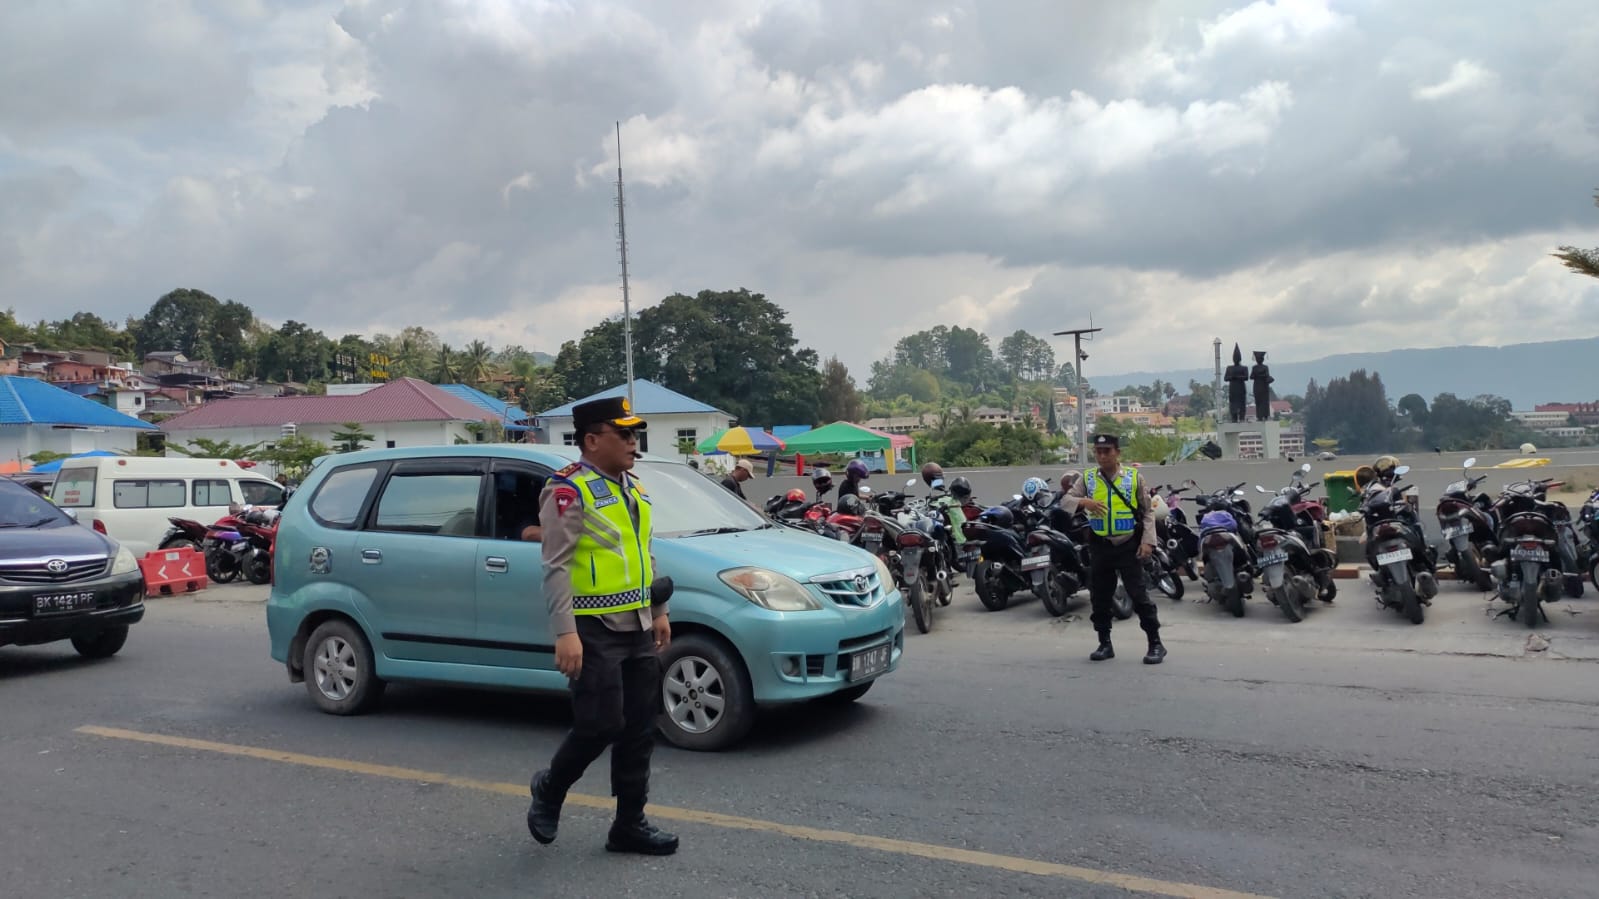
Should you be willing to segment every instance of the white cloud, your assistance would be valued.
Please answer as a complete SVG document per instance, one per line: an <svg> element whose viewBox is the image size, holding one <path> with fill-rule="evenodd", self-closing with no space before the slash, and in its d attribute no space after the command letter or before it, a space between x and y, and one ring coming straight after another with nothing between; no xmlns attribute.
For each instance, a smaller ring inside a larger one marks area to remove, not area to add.
<svg viewBox="0 0 1599 899"><path fill-rule="evenodd" d="M1435 101L1466 92L1490 83L1495 79L1495 74L1474 61L1461 60L1454 63L1448 75L1444 80L1434 84L1419 86L1411 93L1414 98L1423 101Z"/></svg>

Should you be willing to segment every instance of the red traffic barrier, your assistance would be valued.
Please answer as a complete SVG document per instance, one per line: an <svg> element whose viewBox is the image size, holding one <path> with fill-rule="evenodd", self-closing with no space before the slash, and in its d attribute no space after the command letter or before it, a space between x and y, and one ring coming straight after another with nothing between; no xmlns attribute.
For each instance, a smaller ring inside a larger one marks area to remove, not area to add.
<svg viewBox="0 0 1599 899"><path fill-rule="evenodd" d="M164 550L151 551L138 561L144 578L146 595L171 595L198 591L206 588L209 582L204 554L190 548L175 548Z"/></svg>

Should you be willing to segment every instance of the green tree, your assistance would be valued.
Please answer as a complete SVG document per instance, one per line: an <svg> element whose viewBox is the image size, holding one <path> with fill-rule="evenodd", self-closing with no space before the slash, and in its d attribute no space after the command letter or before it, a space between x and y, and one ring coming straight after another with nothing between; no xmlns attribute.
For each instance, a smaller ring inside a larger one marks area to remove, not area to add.
<svg viewBox="0 0 1599 899"><path fill-rule="evenodd" d="M846 421L860 422L864 417L864 408L861 396L846 366L834 355L823 365L822 380L817 416L819 422Z"/></svg>
<svg viewBox="0 0 1599 899"><path fill-rule="evenodd" d="M1403 448L1392 446L1395 418L1393 411L1388 405L1380 374L1359 369L1345 377L1332 379L1321 392L1321 396L1309 408L1306 415L1306 432L1317 437L1332 437L1350 452L1361 452ZM1311 391L1307 389L1307 401Z"/></svg>
<svg viewBox="0 0 1599 899"><path fill-rule="evenodd" d="M1429 412L1428 406L1424 398L1417 394L1411 393L1401 398L1396 405L1397 412L1414 425L1418 427L1424 427L1427 423Z"/></svg>
<svg viewBox="0 0 1599 899"><path fill-rule="evenodd" d="M316 459L331 454L332 450L325 444L305 436L296 434L292 436L283 438L260 453L259 458L275 465L280 473L293 480L301 480Z"/></svg>
<svg viewBox="0 0 1599 899"><path fill-rule="evenodd" d="M257 458L261 452L263 443L238 444L228 441L220 441L207 438L194 438L184 444L168 443L168 448L182 455L193 458L243 460Z"/></svg>
<svg viewBox="0 0 1599 899"><path fill-rule="evenodd" d="M1035 380L1049 377L1054 371L1054 351L1048 342L1023 330L1017 330L1001 341L998 351L998 358L1004 369L1013 380Z"/></svg>
<svg viewBox="0 0 1599 899"><path fill-rule="evenodd" d="M259 352L258 375L268 379L298 382L322 381L326 379L328 363L333 351L333 344L323 333L295 320L290 320L265 340Z"/></svg>
<svg viewBox="0 0 1599 899"><path fill-rule="evenodd" d="M480 386L493 376L494 356L492 349L481 340L473 340L463 351L460 357L459 373L466 383Z"/></svg>
<svg viewBox="0 0 1599 899"><path fill-rule="evenodd" d="M1599 278L1599 248L1583 249L1570 246L1561 246L1558 253L1550 254L1560 260L1568 269L1579 274ZM1595 193L1595 203L1599 206L1599 192Z"/></svg>
<svg viewBox="0 0 1599 899"><path fill-rule="evenodd" d="M343 422L339 429L332 432L332 437L335 442L334 451L341 453L355 452L366 448L364 441L370 441L375 439L375 435L366 431L359 422Z"/></svg>
<svg viewBox="0 0 1599 899"><path fill-rule="evenodd" d="M431 372L431 380L437 384L449 384L456 383L459 379L459 365L458 354L447 344L441 344L436 351Z"/></svg>
<svg viewBox="0 0 1599 899"><path fill-rule="evenodd" d="M1188 386L1189 390L1188 415L1198 417L1209 416L1215 412L1215 394L1214 385L1201 383L1191 379Z"/></svg>

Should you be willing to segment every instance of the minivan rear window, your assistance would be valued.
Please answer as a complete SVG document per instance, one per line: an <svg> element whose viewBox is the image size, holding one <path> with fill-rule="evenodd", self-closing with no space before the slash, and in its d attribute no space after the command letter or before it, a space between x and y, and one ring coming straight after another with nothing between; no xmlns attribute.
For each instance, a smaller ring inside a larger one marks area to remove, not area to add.
<svg viewBox="0 0 1599 899"><path fill-rule="evenodd" d="M326 526L344 528L353 527L359 517L362 506L377 474L377 468L372 466L354 466L337 469L331 472L318 488L309 506L310 513L317 521Z"/></svg>
<svg viewBox="0 0 1599 899"><path fill-rule="evenodd" d="M52 490L52 500L58 507L75 508L94 507L97 468L63 468L59 473Z"/></svg>

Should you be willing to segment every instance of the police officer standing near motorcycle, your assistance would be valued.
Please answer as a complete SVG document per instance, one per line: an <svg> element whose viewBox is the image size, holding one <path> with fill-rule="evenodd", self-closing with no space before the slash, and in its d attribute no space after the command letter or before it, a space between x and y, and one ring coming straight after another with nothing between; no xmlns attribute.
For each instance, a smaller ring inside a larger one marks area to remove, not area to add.
<svg viewBox="0 0 1599 899"><path fill-rule="evenodd" d="M1102 433L1094 438L1094 450L1098 468L1089 470L1067 490L1061 505L1070 514L1082 507L1089 515L1092 532L1090 585L1091 619L1100 643L1089 659L1099 661L1115 658L1111 640L1114 598L1118 574L1148 639L1148 650L1143 660L1145 664L1160 664L1167 652L1160 639L1157 611L1149 597L1143 564L1155 549L1156 527L1152 497L1138 470L1120 465L1119 437Z"/></svg>
<svg viewBox="0 0 1599 899"><path fill-rule="evenodd" d="M637 454L637 433L646 426L620 397L581 403L572 409L582 459L554 474L541 497L544 581L557 667L570 680L574 723L547 768L534 774L527 823L533 838L545 845L555 840L561 807L570 788L608 746L611 750L611 786L618 808L605 845L609 851L669 856L678 848L678 838L651 825L644 815L657 714L661 704L661 665L658 655L671 641L666 605L671 581L653 578L651 507L648 495L631 473Z"/></svg>

